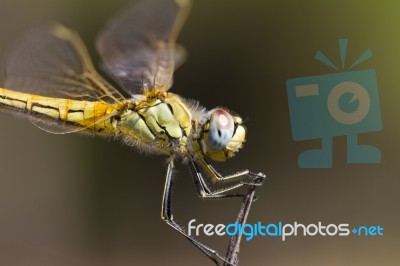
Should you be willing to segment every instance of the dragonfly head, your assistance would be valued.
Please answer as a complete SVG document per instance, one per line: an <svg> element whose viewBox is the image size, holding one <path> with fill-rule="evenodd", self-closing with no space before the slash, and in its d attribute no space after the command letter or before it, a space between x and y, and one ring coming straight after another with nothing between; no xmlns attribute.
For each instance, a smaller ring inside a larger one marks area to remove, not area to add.
<svg viewBox="0 0 400 266"><path fill-rule="evenodd" d="M242 124L242 119L238 116L233 114L222 108L215 108L208 113L206 122L203 124L202 133L202 140L201 140L203 152L212 159L218 161L224 161L234 156L235 153L241 148L243 143L245 140L246 129Z"/></svg>

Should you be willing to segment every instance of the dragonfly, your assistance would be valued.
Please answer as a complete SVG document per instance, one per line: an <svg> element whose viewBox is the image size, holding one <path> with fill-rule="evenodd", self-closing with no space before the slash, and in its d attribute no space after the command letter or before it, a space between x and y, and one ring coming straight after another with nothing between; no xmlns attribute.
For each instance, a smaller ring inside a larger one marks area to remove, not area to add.
<svg viewBox="0 0 400 266"><path fill-rule="evenodd" d="M265 178L264 174L243 170L230 175L222 175L209 163L210 159L216 161L225 161L235 155L244 144L246 133L246 129L240 116L227 108L217 107L208 111L195 101L190 101L169 91L172 85L174 71L185 59L185 49L175 42L191 7L191 0L144 0L125 10L107 23L104 30L99 34L96 44L96 48L103 62L102 67L114 82L114 86L98 73L82 40L76 32L60 24L54 24L35 28L25 34L10 54L5 64L5 75L4 86L0 90L0 109L13 111L27 117L33 124L50 133L61 134L80 132L119 138L127 144L148 152L166 156L168 161L161 211L162 220L179 232L217 264L227 263L226 259L214 250L188 234L186 230L174 220L172 208L172 186L174 177L175 161L180 158L187 164L191 171L198 195L204 199L214 199L245 196L240 188L253 185L260 186Z"/></svg>

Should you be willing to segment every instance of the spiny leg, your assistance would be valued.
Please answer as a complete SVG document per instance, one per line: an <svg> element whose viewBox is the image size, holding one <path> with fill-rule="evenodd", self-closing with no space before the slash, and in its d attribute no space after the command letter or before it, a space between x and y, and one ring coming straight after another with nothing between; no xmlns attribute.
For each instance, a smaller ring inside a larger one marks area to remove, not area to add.
<svg viewBox="0 0 400 266"><path fill-rule="evenodd" d="M173 220L172 207L171 209L172 187L174 163L173 158L170 158L170 163L169 161L167 172L166 179L163 196L162 205L162 211L161 215L163 220L169 225L179 232L179 233L183 235L193 244L206 255L218 265L222 262L226 265L230 265L235 266L228 262L214 250L210 248L191 236L186 232L184 228L183 228Z"/></svg>
<svg viewBox="0 0 400 266"><path fill-rule="evenodd" d="M250 172L247 168L246 170L242 170L234 174L225 175L225 176L221 174L210 164L204 159L206 161L207 165L212 171L213 173L216 177L216 181L226 181L239 178L239 177L248 176L252 179L251 182L243 182L243 185L250 185L261 186L263 180L266 176L262 173L257 173Z"/></svg>
<svg viewBox="0 0 400 266"><path fill-rule="evenodd" d="M257 186L261 186L265 176L263 173L258 173L258 174L250 172L248 169L237 172L233 174L225 175L220 174L213 166L209 164L204 155L202 150L197 142L193 142L193 150L190 154L191 161L196 162L203 170L207 177L210 177L213 183L217 183L221 182L226 183L230 181L237 183L230 189L228 187L228 191L239 187L252 185Z"/></svg>
<svg viewBox="0 0 400 266"><path fill-rule="evenodd" d="M261 186L264 179L265 175L262 173L255 174L246 169L238 172L234 174L226 175L225 176L221 174L211 165L207 161L201 154L197 154L197 156L192 156L190 163L190 165L198 193L203 198L215 198L234 197L238 197L243 196L243 194L237 193L227 193L241 187L253 185L254 186ZM215 190L211 190L206 183L202 174L200 170L200 166L204 172L206 177L210 178L212 183L233 183L224 188Z"/></svg>
<svg viewBox="0 0 400 266"><path fill-rule="evenodd" d="M190 168L197 192L201 198L206 199L216 199L232 197L242 197L245 195L242 193L227 193L237 188L242 186L242 184L236 184L216 191L212 191L208 186L205 181L203 176L196 162L192 161L190 161Z"/></svg>

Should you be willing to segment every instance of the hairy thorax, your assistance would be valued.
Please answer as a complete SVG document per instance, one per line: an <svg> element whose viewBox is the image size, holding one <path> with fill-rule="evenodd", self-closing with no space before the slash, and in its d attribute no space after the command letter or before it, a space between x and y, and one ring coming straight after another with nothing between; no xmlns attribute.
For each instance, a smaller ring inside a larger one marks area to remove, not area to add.
<svg viewBox="0 0 400 266"><path fill-rule="evenodd" d="M125 109L121 113L120 129L121 133L134 143L138 142L143 143L151 150L158 150L159 152L166 153L180 152L185 153L186 149L186 144L191 132L191 121L192 117L188 108L177 95L158 90L153 90L145 94L144 98L140 100L132 100Z"/></svg>

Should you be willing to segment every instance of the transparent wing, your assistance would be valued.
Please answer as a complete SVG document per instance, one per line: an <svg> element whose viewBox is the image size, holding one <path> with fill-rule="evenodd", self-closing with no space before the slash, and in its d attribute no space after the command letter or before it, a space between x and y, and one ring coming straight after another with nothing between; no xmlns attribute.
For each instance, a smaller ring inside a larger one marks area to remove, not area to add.
<svg viewBox="0 0 400 266"><path fill-rule="evenodd" d="M27 93L40 95L50 97L94 101L103 101L111 104L118 103L125 101L124 96L103 79L96 71L91 61L87 51L82 41L77 33L61 25L53 25L48 27L36 28L27 33L11 52L7 60L5 68L5 87ZM87 128L76 125L72 125L66 122L52 120L44 116L34 116L30 115L29 118L32 123L38 127L48 132L59 134L71 133L83 130ZM101 123L107 116L93 123Z"/></svg>
<svg viewBox="0 0 400 266"><path fill-rule="evenodd" d="M120 102L124 100L124 96L98 75L91 61L88 53L82 41L77 33L63 26L57 24L47 27L37 28L32 30L25 35L9 56L5 68L5 87L11 89L29 93L52 97L65 98L94 101L104 101L110 103Z"/></svg>
<svg viewBox="0 0 400 266"><path fill-rule="evenodd" d="M124 12L108 23L105 29L100 35L97 41L97 48L104 62L106 70L111 73L124 88L132 94L138 94L147 89L156 88L168 90L172 84L172 76L176 64L183 62L184 54L184 49L176 46L175 41L187 15L191 4L190 0L147 0L141 2Z"/></svg>

